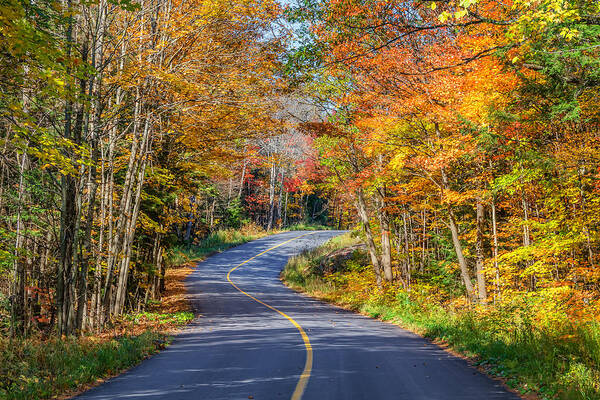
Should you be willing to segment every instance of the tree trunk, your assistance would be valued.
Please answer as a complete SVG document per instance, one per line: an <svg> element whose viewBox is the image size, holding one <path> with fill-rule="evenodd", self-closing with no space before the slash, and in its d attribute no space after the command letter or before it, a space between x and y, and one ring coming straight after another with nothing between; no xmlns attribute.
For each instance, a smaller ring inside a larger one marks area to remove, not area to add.
<svg viewBox="0 0 600 400"><path fill-rule="evenodd" d="M140 156L135 168L137 175L135 193L130 193L128 205L132 204L134 208L128 207L126 208L128 216L122 235L123 243L122 248L122 257L119 270L116 295L112 312L115 315L121 315L125 302L125 298L127 287L127 281L129 269L129 264L137 219L139 212L142 188L144 179L147 154L149 147L148 143L150 134L150 116L147 116L145 121L140 148Z"/></svg>
<svg viewBox="0 0 600 400"><path fill-rule="evenodd" d="M381 264L377 252L372 233L363 190L360 188L356 190L357 198L357 211L365 234L367 247L373 268L375 273L378 286L381 286Z"/></svg>
<svg viewBox="0 0 600 400"><path fill-rule="evenodd" d="M492 198L491 208L492 214L492 224L493 246L493 253L494 265L496 276L496 297L499 297L501 292L500 287L500 273L498 263L498 246L497 223L497 216L495 203L495 199Z"/></svg>
<svg viewBox="0 0 600 400"><path fill-rule="evenodd" d="M461 274L468 296L472 297L473 292L473 288L469 274L468 267L467 263L464 257L461 242L460 244L459 234L456 222L455 216L452 210L448 208L449 218L449 224L453 243L461 272Z"/></svg>
<svg viewBox="0 0 600 400"><path fill-rule="evenodd" d="M288 196L289 194L286 190L285 195L285 202L284 209L283 226L286 227L287 227L287 218L288 200Z"/></svg>
<svg viewBox="0 0 600 400"><path fill-rule="evenodd" d="M60 242L58 272L56 289L57 323L57 332L59 336L70 334L68 323L68 316L72 300L70 296L73 291L71 278L73 265L73 256L75 243L76 209L76 185L75 178L68 173L62 173L61 178L61 194L60 231ZM72 124L73 104L71 98L65 101L63 137L68 140L72 140ZM65 34L66 52L67 58L71 55L73 31L73 17L69 16L67 25ZM66 0L66 9L72 8L72 0ZM66 159L71 160L71 155L67 150ZM67 75L72 71L67 66ZM70 85L65 85L68 93Z"/></svg>
<svg viewBox="0 0 600 400"><path fill-rule="evenodd" d="M133 187L137 170L139 164L138 155L139 150L144 144L140 145L140 131L139 127L140 109L140 89L136 89L136 99L134 111L134 127L133 131L131 149L121 200L120 200L117 223L111 238L108 254L107 265L108 269L103 302L107 316L114 313L115 305L112 299L113 274L116 267L118 259L122 254L125 231L131 217L131 205L133 194Z"/></svg>
<svg viewBox="0 0 600 400"><path fill-rule="evenodd" d="M529 216L528 205L525 196L525 194L522 190L521 195L522 205L524 218L523 229L523 243L524 247L530 246L531 242L529 222ZM535 290L536 284L536 278L534 274L530 275L530 289L531 291ZM529 259L525 263L528 268L532 263ZM571 257L572 259L575 257Z"/></svg>
<svg viewBox="0 0 600 400"><path fill-rule="evenodd" d="M403 216L404 250L405 257L404 258L405 272L404 279L406 288L410 288L411 282L411 275L412 269L410 253L411 253L410 246L409 229L409 225L407 221L410 217L409 213L406 211L401 215Z"/></svg>
<svg viewBox="0 0 600 400"><path fill-rule="evenodd" d="M478 289L478 298L481 303L485 303L487 298L487 293L485 284L484 265L484 247L483 243L484 237L483 231L484 217L484 206L481 198L477 197L476 202L476 266L476 270Z"/></svg>
<svg viewBox="0 0 600 400"><path fill-rule="evenodd" d="M247 165L247 163L246 159L244 159L243 164L240 181L240 184L238 194L237 196L239 200L240 199L242 195L243 191L245 177Z"/></svg>
<svg viewBox="0 0 600 400"><path fill-rule="evenodd" d="M275 172L276 172L275 162L273 161L271 168L270 176L269 189L269 208L268 212L267 231L271 230L273 226L273 222L275 206L275 194L276 176Z"/></svg>
<svg viewBox="0 0 600 400"><path fill-rule="evenodd" d="M472 299L473 293L473 287L470 276L467 262L466 261L460 241L458 229L454 213L450 205L448 205L449 227L450 227L453 244L461 272L462 277L468 297ZM443 167L441 173L443 187L446 191L450 189L449 180ZM436 129L439 137L439 129L436 123Z"/></svg>
<svg viewBox="0 0 600 400"><path fill-rule="evenodd" d="M11 291L11 315L11 337L23 334L25 327L25 272L21 252L24 240L24 233L23 235L24 226L22 216L22 206L24 199L24 177L27 160L27 156L24 152L21 156L21 160L17 159L19 166L19 179L17 205L17 214L15 238L14 263L13 281Z"/></svg>
<svg viewBox="0 0 600 400"><path fill-rule="evenodd" d="M384 279L390 283L393 279L393 274L391 260L390 228L389 221L389 216L386 207L387 205L385 201L386 191L385 186L378 188L379 197L380 197L379 215L381 231L381 264L384 274Z"/></svg>

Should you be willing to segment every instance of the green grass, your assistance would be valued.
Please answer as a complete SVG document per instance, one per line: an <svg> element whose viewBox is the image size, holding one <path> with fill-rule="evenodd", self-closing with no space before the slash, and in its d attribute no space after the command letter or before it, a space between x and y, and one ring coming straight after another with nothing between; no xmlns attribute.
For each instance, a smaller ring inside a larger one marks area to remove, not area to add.
<svg viewBox="0 0 600 400"><path fill-rule="evenodd" d="M311 230L333 230L334 228L330 226L327 226L319 224L300 222L302 223L297 223L288 227L285 228L284 231L290 231Z"/></svg>
<svg viewBox="0 0 600 400"><path fill-rule="evenodd" d="M324 281L318 273L318 267L322 260L332 251L360 243L360 240L348 233L333 238L321 246L301 253L291 258L281 274L283 281L293 288L314 294L319 293L323 294L332 292L333 290L331 283Z"/></svg>
<svg viewBox="0 0 600 400"><path fill-rule="evenodd" d="M197 244L176 246L171 249L168 255L168 261L169 265L180 265L189 262L199 261L213 254L244 243L266 236L266 232L258 230L231 230L221 230L211 234L202 240Z"/></svg>
<svg viewBox="0 0 600 400"><path fill-rule="evenodd" d="M600 326L596 323L579 326L575 328L565 326L562 330L550 331L539 329L525 321L506 324L506 318L493 314L502 312L494 309L487 317L476 311L453 312L440 307L430 307L410 301L404 296L398 296L397 300L388 305L369 300L355 305L363 312L375 318L394 321L431 339L442 341L461 353L474 359L476 364L486 369L490 374L504 378L508 385L523 393L534 392L540 394L542 398L587 399L600 399L599 374L598 367L600 363L597 354L600 344L598 337Z"/></svg>
<svg viewBox="0 0 600 400"><path fill-rule="evenodd" d="M320 275L318 266L324 256L333 250L350 245L353 239L347 234L322 247L292 258L282 274L282 278L290 286L327 301L341 305L379 319L391 321L433 340L444 343L453 349L471 358L491 375L502 377L508 385L522 393L536 393L543 399L600 399L600 324L596 322L585 323L564 319L565 323L544 326L532 322L530 306L524 298L521 303L508 306L483 306L455 308L433 303L424 295L419 296L417 284L410 294L397 287L389 287L379 290L374 284L370 267L357 265L352 259L344 270L326 277Z"/></svg>
<svg viewBox="0 0 600 400"><path fill-rule="evenodd" d="M87 384L93 383L99 379L109 377L135 365L147 357L161 350L170 342L170 338L165 332L172 328L189 323L194 317L193 312L183 311L172 313L145 312L125 315L115 321L118 326L118 332L124 331L131 334L109 337L98 337L92 336L42 339L38 337L23 339L0 339L0 399L42 399L76 390Z"/></svg>
<svg viewBox="0 0 600 400"><path fill-rule="evenodd" d="M55 338L44 341L35 338L16 340L0 339L0 399L40 399L47 398L76 389L83 384L95 382L99 378L105 378L134 365L164 347L168 340L165 335L154 331L148 331L136 336L124 336L110 340L98 341L88 338L67 338L62 340Z"/></svg>
<svg viewBox="0 0 600 400"><path fill-rule="evenodd" d="M132 323L146 322L150 321L154 323L154 327L157 328L166 325L184 325L190 322L194 319L194 313L187 311L181 311L183 312L167 313L143 312L132 314L128 314L124 316L124 320L134 322Z"/></svg>

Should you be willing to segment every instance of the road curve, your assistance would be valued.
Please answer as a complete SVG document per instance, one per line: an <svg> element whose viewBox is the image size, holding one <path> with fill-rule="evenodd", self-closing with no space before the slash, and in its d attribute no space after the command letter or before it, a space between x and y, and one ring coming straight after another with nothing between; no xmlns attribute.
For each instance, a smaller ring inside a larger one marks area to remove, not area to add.
<svg viewBox="0 0 600 400"><path fill-rule="evenodd" d="M313 363L301 398L305 400L392 399L420 400L485 399L519 399L516 395L508 392L497 382L484 376L461 359L454 357L421 337L392 325L349 312L300 295L285 287L279 280L279 274L289 256L318 245L341 232L321 231L287 241L305 233L289 232L274 235L245 244L208 258L190 275L186 283L193 304L200 316L173 340L173 345L125 373L80 395L76 399L169 399L220 400L251 399L264 400L291 399L307 364L307 346L293 320L304 330L312 346ZM227 280L228 271L239 265L229 276L242 293ZM272 250L243 262L275 246Z"/></svg>

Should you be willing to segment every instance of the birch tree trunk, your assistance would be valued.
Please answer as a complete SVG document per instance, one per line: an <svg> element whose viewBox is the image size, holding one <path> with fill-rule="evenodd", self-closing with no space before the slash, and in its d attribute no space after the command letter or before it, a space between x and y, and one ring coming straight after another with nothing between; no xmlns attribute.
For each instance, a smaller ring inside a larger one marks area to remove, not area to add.
<svg viewBox="0 0 600 400"><path fill-rule="evenodd" d="M485 303L487 298L487 293L485 284L484 265L484 246L483 242L484 238L483 230L484 218L484 206L481 198L477 197L476 202L476 270L478 289L478 298L481 303Z"/></svg>
<svg viewBox="0 0 600 400"><path fill-rule="evenodd" d="M244 159L241 173L239 189L237 197L240 199L242 195L243 191L244 184L246 171L247 166L247 162L246 159Z"/></svg>
<svg viewBox="0 0 600 400"><path fill-rule="evenodd" d="M472 298L473 294L473 287L470 276L468 267L460 241L459 233L455 215L450 204L447 209L449 220L449 225L454 248L461 272L461 276L463 280L469 298ZM441 173L442 181L444 190L449 190L450 188L447 176L443 167Z"/></svg>
<svg viewBox="0 0 600 400"><path fill-rule="evenodd" d="M451 233L453 243L461 272L461 276L463 280L468 296L472 298L473 292L473 286L469 275L467 262L466 262L460 241L458 229L454 213L451 209L448 209L449 219L449 225Z"/></svg>
<svg viewBox="0 0 600 400"><path fill-rule="evenodd" d="M14 259L13 266L13 278L11 294L11 337L23 334L25 326L25 273L23 265L21 252L24 240L24 226L22 216L22 205L24 198L25 187L24 178L27 160L27 154L23 153L20 158L17 153L17 160L19 167L19 178L17 204L17 213L15 239Z"/></svg>
<svg viewBox="0 0 600 400"><path fill-rule="evenodd" d="M495 198L492 198L491 208L492 214L492 225L493 247L493 255L494 265L496 277L495 276L496 284L496 297L500 297L499 296L501 292L500 287L500 273L498 263L498 246L497 223L497 216L495 202Z"/></svg>
<svg viewBox="0 0 600 400"><path fill-rule="evenodd" d="M136 180L135 194L132 189L133 183L129 186L128 199L126 202L126 215L125 222L122 226L123 232L118 236L122 236L121 257L117 285L115 299L112 314L117 315L122 313L125 302L125 295L127 288L127 281L129 269L129 264L137 219L139 212L140 201L145 172L150 131L150 120L151 116L146 116L140 147L140 154L133 170L137 173L132 175L132 179Z"/></svg>
<svg viewBox="0 0 600 400"><path fill-rule="evenodd" d="M267 231L271 230L273 226L273 222L275 206L275 197L276 173L275 175L276 169L275 163L273 160L271 167L270 175L269 190L269 208L268 212Z"/></svg>
<svg viewBox="0 0 600 400"><path fill-rule="evenodd" d="M393 274L391 260L390 228L389 217L386 207L387 205L385 200L386 192L385 186L378 189L380 199L379 215L381 231L381 264L384 274L384 279L389 282L393 282Z"/></svg>
<svg viewBox="0 0 600 400"><path fill-rule="evenodd" d="M357 204L357 209L360 221L361 222L366 239L368 252L374 269L378 286L381 286L381 264L374 241L372 233L363 190L360 188L356 190Z"/></svg>

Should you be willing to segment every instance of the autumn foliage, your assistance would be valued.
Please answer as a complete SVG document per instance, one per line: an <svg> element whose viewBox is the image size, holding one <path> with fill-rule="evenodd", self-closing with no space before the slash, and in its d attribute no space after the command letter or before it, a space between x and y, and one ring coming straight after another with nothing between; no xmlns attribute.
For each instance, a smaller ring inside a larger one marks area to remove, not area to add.
<svg viewBox="0 0 600 400"><path fill-rule="evenodd" d="M595 0L305 0L290 8L273 1L238 0L98 1L33 2L6 0L0 6L0 327L14 337L38 331L69 335L100 329L125 313L141 311L160 297L173 248L191 246L221 229L272 229L307 222L359 227L366 250L366 270L354 271L345 284L362 292L418 298L448 309L465 309L510 320L516 314L497 310L523 309L539 329L588 326L600 317L600 4ZM280 22L283 12L294 25L294 38Z"/></svg>
<svg viewBox="0 0 600 400"><path fill-rule="evenodd" d="M599 94L598 2L588 1L397 1L339 1L307 2L287 11L294 21L304 21L306 29L291 63L292 76L320 102L327 100L328 121L304 126L318 137L315 142L332 187L342 185L350 195L344 198L349 207L355 206L377 285L395 284L409 292L426 290L431 298L443 304L510 304L526 302L538 324L586 323L600 316L599 230L600 178ZM305 67L320 64L320 72L301 73Z"/></svg>
<svg viewBox="0 0 600 400"><path fill-rule="evenodd" d="M104 1L70 1L38 3L11 1L0 4L0 138L2 156L0 170L0 331L13 337L39 333L69 335L101 330L123 314L143 311L160 300L174 248L191 247L222 229L273 229L311 220L327 220L326 198L313 189L310 159L315 157L309 138L299 133L282 111L291 97L280 71L287 35L276 28L282 9L275 1Z"/></svg>

